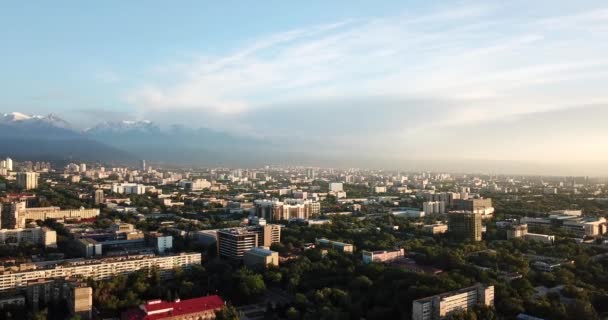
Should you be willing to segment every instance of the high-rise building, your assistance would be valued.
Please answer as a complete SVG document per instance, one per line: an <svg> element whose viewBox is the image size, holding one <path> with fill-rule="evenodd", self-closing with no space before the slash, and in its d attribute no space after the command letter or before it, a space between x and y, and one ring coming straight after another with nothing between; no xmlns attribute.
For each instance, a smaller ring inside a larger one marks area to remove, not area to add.
<svg viewBox="0 0 608 320"><path fill-rule="evenodd" d="M320 203L312 200L302 199L285 199L282 203L276 199L270 200L263 199L265 200L254 200L255 211L255 215L268 221L275 221L295 219L308 219L320 214Z"/></svg>
<svg viewBox="0 0 608 320"><path fill-rule="evenodd" d="M18 172L17 175L17 185L21 188L27 190L36 189L38 186L38 178L39 174L35 172Z"/></svg>
<svg viewBox="0 0 608 320"><path fill-rule="evenodd" d="M104 191L101 189L96 189L94 195L94 203L95 205L99 205L104 202Z"/></svg>
<svg viewBox="0 0 608 320"><path fill-rule="evenodd" d="M81 163L79 166L79 171L81 172L85 172L87 171L87 167L85 163Z"/></svg>
<svg viewBox="0 0 608 320"><path fill-rule="evenodd" d="M141 162L140 167L141 171L146 172L147 167L146 165L146 161L142 159Z"/></svg>
<svg viewBox="0 0 608 320"><path fill-rule="evenodd" d="M316 177L316 173L314 168L306 168L306 177L309 179L314 180Z"/></svg>
<svg viewBox="0 0 608 320"><path fill-rule="evenodd" d="M465 311L477 305L491 306L494 302L494 286L484 286L479 284L474 286L465 288L459 290L447 292L437 295L416 300L412 302L412 320L439 320L444 319L455 311Z"/></svg>
<svg viewBox="0 0 608 320"><path fill-rule="evenodd" d="M269 247L274 243L279 243L281 236L281 225L273 224L268 224L264 225L260 225L249 229L258 233L258 237L257 246L260 247Z"/></svg>
<svg viewBox="0 0 608 320"><path fill-rule="evenodd" d="M26 208L26 201L15 201L17 202L4 203L2 206L0 224L3 229L9 229L22 228L25 224L24 218L20 217L19 212Z"/></svg>
<svg viewBox="0 0 608 320"><path fill-rule="evenodd" d="M423 211L427 214L441 214L445 213L446 203L442 201L428 201L423 203Z"/></svg>
<svg viewBox="0 0 608 320"><path fill-rule="evenodd" d="M232 259L242 259L245 252L255 247L269 247L274 243L279 243L281 235L281 225L268 224L261 226L255 226L243 228L235 228L219 230L217 232L217 239L218 253L220 257Z"/></svg>
<svg viewBox="0 0 608 320"><path fill-rule="evenodd" d="M448 229L449 233L459 238L464 240L481 241L482 237L482 215L478 213L462 211L452 212L448 213Z"/></svg>
<svg viewBox="0 0 608 320"><path fill-rule="evenodd" d="M221 258L236 259L242 259L245 252L257 246L258 240L258 233L249 230L245 228L233 228L231 229L217 230L217 236L218 254Z"/></svg>
<svg viewBox="0 0 608 320"><path fill-rule="evenodd" d="M93 302L92 295L92 288L82 284L78 285L72 285L68 291L66 299L67 301L68 309L71 315L76 316L80 319L91 319L92 317Z"/></svg>
<svg viewBox="0 0 608 320"><path fill-rule="evenodd" d="M9 171L13 171L13 161L12 159L7 157L5 161L6 161L5 168Z"/></svg>
<svg viewBox="0 0 608 320"><path fill-rule="evenodd" d="M494 208L492 205L492 198L476 198L474 199L457 199L453 202L455 210L459 210L473 212L482 214L484 216L491 217L491 214L494 213Z"/></svg>

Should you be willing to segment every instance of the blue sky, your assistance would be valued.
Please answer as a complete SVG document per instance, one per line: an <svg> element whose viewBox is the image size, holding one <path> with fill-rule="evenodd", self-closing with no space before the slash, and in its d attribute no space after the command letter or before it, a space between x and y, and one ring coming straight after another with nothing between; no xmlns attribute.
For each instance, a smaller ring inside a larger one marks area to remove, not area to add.
<svg viewBox="0 0 608 320"><path fill-rule="evenodd" d="M177 123L275 139L292 139L313 145L326 144L335 152L345 152L364 145L369 152L388 150L396 157L439 158L449 153L452 157L596 165L608 159L608 129L596 120L607 116L608 44L608 4L602 1L454 1L448 2L412 1L262 1L258 3L194 1L106 1L92 5L79 1L0 4L0 86L0 110L42 114L54 112L83 128L101 120L148 119L164 124ZM488 146L463 152L462 144Z"/></svg>

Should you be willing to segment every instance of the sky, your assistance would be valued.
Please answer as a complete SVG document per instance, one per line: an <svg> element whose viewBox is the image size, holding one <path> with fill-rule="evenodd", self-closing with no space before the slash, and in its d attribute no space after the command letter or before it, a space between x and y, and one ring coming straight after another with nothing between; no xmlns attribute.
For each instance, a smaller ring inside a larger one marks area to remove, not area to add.
<svg viewBox="0 0 608 320"><path fill-rule="evenodd" d="M8 2L0 4L0 111L39 114L55 113L82 129L103 121L150 119L162 125L179 124L194 127L205 127L238 135L286 141L336 157L349 155L394 160L483 160L521 162L587 171L608 170L608 103L608 4L604 1L513 1L263 1L251 3L232 1L106 1L93 4L80 1L60 1L36 3Z"/></svg>

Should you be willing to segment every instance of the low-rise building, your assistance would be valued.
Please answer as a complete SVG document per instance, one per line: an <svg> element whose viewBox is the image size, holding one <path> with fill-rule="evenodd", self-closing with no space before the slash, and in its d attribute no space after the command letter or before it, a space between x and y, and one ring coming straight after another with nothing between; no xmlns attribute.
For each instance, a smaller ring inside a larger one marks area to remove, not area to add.
<svg viewBox="0 0 608 320"><path fill-rule="evenodd" d="M439 223L430 225L425 225L422 227L422 231L426 233L433 234L433 235L446 233L448 230L448 225L446 224Z"/></svg>
<svg viewBox="0 0 608 320"><path fill-rule="evenodd" d="M329 240L325 238L319 238L321 239L316 239L316 243L321 246L325 247L329 247L337 251L344 253L353 253L355 247L351 244L335 241Z"/></svg>
<svg viewBox="0 0 608 320"><path fill-rule="evenodd" d="M521 219L521 222L527 224L529 229L534 230L544 230L552 228L557 228L573 234L577 237L581 238L599 236L608 233L608 224L606 218L584 218L573 215L552 215L547 218L541 218L525 217Z"/></svg>
<svg viewBox="0 0 608 320"><path fill-rule="evenodd" d="M217 295L208 296L184 300L177 299L171 302L159 300L153 300L141 305L137 308L126 311L121 316L121 320L189 320L193 319L208 320L215 319L215 312L224 307L224 301Z"/></svg>
<svg viewBox="0 0 608 320"><path fill-rule="evenodd" d="M139 270L157 268L163 277L170 277L175 267L187 267L201 263L201 253L179 253L181 254L163 256L147 255L125 256L97 259L86 259L66 260L36 263L36 269L18 272L8 271L0 272L0 292L13 289L27 287L29 282L40 280L72 277L91 278L95 280L107 279L120 274L128 274Z"/></svg>
<svg viewBox="0 0 608 320"><path fill-rule="evenodd" d="M103 247L101 243L93 239L89 238L84 238L80 239L76 239L75 242L80 251L81 256L88 258L90 258L98 256L102 256L103 252Z"/></svg>
<svg viewBox="0 0 608 320"><path fill-rule="evenodd" d="M443 319L458 310L466 311L477 305L491 306L494 302L494 286L486 286L479 284L478 285L444 293L430 297L414 300L412 306L412 320L438 320Z"/></svg>
<svg viewBox="0 0 608 320"><path fill-rule="evenodd" d="M538 234L532 233L526 233L523 238L527 240L536 241L542 242L548 244L553 244L555 241L555 236L551 235Z"/></svg>
<svg viewBox="0 0 608 320"><path fill-rule="evenodd" d="M58 220L65 219L87 219L97 217L100 213L100 209L86 209L82 207L78 209L65 209L63 210L58 207L39 207L35 208L25 208L18 211L18 215L21 219L34 221L39 220L54 219Z"/></svg>
<svg viewBox="0 0 608 320"><path fill-rule="evenodd" d="M57 238L56 231L50 229L46 227L36 227L34 228L4 229L0 229L0 243L5 244L16 244L22 242L29 242L46 247L57 247Z"/></svg>
<svg viewBox="0 0 608 320"><path fill-rule="evenodd" d="M390 262L404 257L405 253L404 249L402 247L401 249L393 250L368 251L362 251L362 256L363 262L367 264L374 262Z"/></svg>
<svg viewBox="0 0 608 320"><path fill-rule="evenodd" d="M279 266L279 257L278 252L273 251L265 247L256 247L249 250L244 253L243 259L245 266L255 269L262 269L267 267L271 265L274 266Z"/></svg>

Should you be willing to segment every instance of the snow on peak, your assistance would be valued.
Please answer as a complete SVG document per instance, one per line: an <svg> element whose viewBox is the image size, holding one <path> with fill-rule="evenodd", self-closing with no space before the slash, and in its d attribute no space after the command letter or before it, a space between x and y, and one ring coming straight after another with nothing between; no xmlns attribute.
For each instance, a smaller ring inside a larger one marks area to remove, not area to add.
<svg viewBox="0 0 608 320"><path fill-rule="evenodd" d="M6 113L0 118L0 122L7 124L12 124L16 125L21 124L43 124L61 128L67 129L71 127L69 123L56 115L52 113L46 116L36 115L30 115L19 112L12 112L10 113Z"/></svg>
<svg viewBox="0 0 608 320"><path fill-rule="evenodd" d="M32 116L18 112L12 112L10 113L5 113L4 115L4 119L8 121L20 121L29 120L33 118L33 116Z"/></svg>

